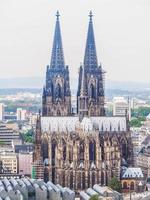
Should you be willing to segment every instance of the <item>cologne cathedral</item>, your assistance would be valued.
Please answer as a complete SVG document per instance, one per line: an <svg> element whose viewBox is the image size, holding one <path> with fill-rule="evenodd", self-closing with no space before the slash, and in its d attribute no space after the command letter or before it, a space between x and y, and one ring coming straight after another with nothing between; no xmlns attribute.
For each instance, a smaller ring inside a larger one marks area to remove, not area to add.
<svg viewBox="0 0 150 200"><path fill-rule="evenodd" d="M78 192L92 186L97 183L103 185L107 185L110 179L114 176L120 178L120 170L122 164L130 165L132 162L132 146L131 142L127 116L123 117L105 117L104 100L104 72L101 65L98 64L93 25L93 17L91 11L89 15L89 21L85 52L83 64L80 68L79 72L77 98L77 114L72 114L71 95L69 73L69 67L65 64L60 25L60 16L58 11L56 17L56 23L51 58L50 65L47 66L46 73L46 83L43 89L42 104L42 114L38 117L37 121L35 139L34 162L35 164L42 163L43 169L42 174L45 181L51 180L53 183L68 187Z"/></svg>

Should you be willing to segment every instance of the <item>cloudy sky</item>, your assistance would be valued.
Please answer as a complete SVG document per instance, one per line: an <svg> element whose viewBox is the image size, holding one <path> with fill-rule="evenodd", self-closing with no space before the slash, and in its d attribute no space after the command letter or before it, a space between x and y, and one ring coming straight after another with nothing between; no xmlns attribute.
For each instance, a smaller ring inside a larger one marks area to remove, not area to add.
<svg viewBox="0 0 150 200"><path fill-rule="evenodd" d="M59 10L61 15L61 27L66 64L70 66L70 72L71 78L77 76L79 65L83 60L88 22L88 14L91 9L94 15L94 25L98 59L102 64L107 73L106 75L107 79L121 81L130 81L149 82L150 72L150 0L12 0L0 0L0 78L19 77L45 77L46 66L50 61L51 50L54 31L56 10Z"/></svg>

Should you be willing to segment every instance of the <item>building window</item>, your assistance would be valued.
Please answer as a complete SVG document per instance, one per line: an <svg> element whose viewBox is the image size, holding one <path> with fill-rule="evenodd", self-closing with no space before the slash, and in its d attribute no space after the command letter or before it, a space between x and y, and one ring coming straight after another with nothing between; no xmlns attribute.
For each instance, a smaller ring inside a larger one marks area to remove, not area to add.
<svg viewBox="0 0 150 200"><path fill-rule="evenodd" d="M101 175L101 185L104 185L105 181L104 172L102 170Z"/></svg>
<svg viewBox="0 0 150 200"><path fill-rule="evenodd" d="M55 140L53 140L52 143L52 147L51 151L52 155L52 165L55 165L56 157L56 148L57 144Z"/></svg>
<svg viewBox="0 0 150 200"><path fill-rule="evenodd" d="M66 143L63 139L62 143L63 145L63 159L65 162L66 158Z"/></svg>
<svg viewBox="0 0 150 200"><path fill-rule="evenodd" d="M127 189L128 188L127 183L128 182L123 182L123 189Z"/></svg>
<svg viewBox="0 0 150 200"><path fill-rule="evenodd" d="M96 185L95 184L95 172L92 172L92 186Z"/></svg>
<svg viewBox="0 0 150 200"><path fill-rule="evenodd" d="M79 155L80 159L78 160L83 161L84 161L84 142L82 142L84 141L80 142L80 146L79 149L80 147L79 151Z"/></svg>
<svg viewBox="0 0 150 200"><path fill-rule="evenodd" d="M61 87L59 83L58 82L56 89L56 99L61 99L62 94L61 93Z"/></svg>
<svg viewBox="0 0 150 200"><path fill-rule="evenodd" d="M62 186L65 187L65 172L63 172L62 175Z"/></svg>
<svg viewBox="0 0 150 200"><path fill-rule="evenodd" d="M81 172L78 173L77 185L77 189L81 189Z"/></svg>
<svg viewBox="0 0 150 200"><path fill-rule="evenodd" d="M95 97L95 89L93 84L91 84L90 87L90 96L93 100Z"/></svg>
<svg viewBox="0 0 150 200"><path fill-rule="evenodd" d="M42 146L43 152L43 161L48 158L48 143L47 138L44 138Z"/></svg>
<svg viewBox="0 0 150 200"><path fill-rule="evenodd" d="M131 182L130 186L130 190L134 190L134 182Z"/></svg>
<svg viewBox="0 0 150 200"><path fill-rule="evenodd" d="M82 189L84 190L86 186L85 183L85 172L83 172L82 175Z"/></svg>
<svg viewBox="0 0 150 200"><path fill-rule="evenodd" d="M73 189L73 172L71 170L70 175L70 189Z"/></svg>
<svg viewBox="0 0 150 200"><path fill-rule="evenodd" d="M69 162L71 163L73 160L73 148L74 147L70 146L69 153Z"/></svg>
<svg viewBox="0 0 150 200"><path fill-rule="evenodd" d="M89 144L89 158L91 162L95 162L96 158L96 146L95 141L91 141Z"/></svg>
<svg viewBox="0 0 150 200"><path fill-rule="evenodd" d="M44 182L46 182L46 184L49 180L49 171L47 167L44 169Z"/></svg>
<svg viewBox="0 0 150 200"><path fill-rule="evenodd" d="M122 147L122 156L126 161L127 157L127 145L125 141L123 140L121 141Z"/></svg>

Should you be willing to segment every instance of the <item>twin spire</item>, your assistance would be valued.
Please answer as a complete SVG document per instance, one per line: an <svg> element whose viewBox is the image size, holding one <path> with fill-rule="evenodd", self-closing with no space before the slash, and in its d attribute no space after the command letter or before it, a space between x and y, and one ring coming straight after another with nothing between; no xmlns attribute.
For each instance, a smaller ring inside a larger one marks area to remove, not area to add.
<svg viewBox="0 0 150 200"><path fill-rule="evenodd" d="M60 16L59 11L57 11L56 16L56 21L54 37L52 52L51 59L50 67L53 68L64 68L65 66L64 56L63 49L61 33L59 18ZM95 39L94 34L92 17L93 17L92 11L90 11L89 16L90 20L89 21L88 33L87 37L85 53L84 60L84 67L87 68L93 68L98 67L97 57L96 50Z"/></svg>
<svg viewBox="0 0 150 200"><path fill-rule="evenodd" d="M52 51L51 60L50 67L53 68L64 68L65 66L64 56L63 49L61 34L60 24L59 19L60 16L59 11L57 11L56 16L56 22L55 29L54 38Z"/></svg>
<svg viewBox="0 0 150 200"><path fill-rule="evenodd" d="M87 68L85 67L89 68L93 68L98 67L97 56L96 50L95 39L94 34L93 23L92 18L93 16L92 11L90 11L89 15L90 21L89 19L89 24L87 37L86 46L84 60L84 67Z"/></svg>

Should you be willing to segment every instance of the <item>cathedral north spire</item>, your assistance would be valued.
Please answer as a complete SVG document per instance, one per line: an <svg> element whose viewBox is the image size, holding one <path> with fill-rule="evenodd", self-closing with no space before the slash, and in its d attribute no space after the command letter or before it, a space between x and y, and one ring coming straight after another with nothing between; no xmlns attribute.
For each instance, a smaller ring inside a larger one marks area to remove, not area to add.
<svg viewBox="0 0 150 200"><path fill-rule="evenodd" d="M57 11L56 16L56 22L55 29L54 38L52 51L51 60L50 67L53 68L64 68L65 66L64 56L63 49L62 40L61 33L60 22L59 20L60 16L59 11Z"/></svg>
<svg viewBox="0 0 150 200"><path fill-rule="evenodd" d="M89 24L87 37L86 46L84 60L84 66L87 68L93 68L98 67L97 55L96 50L95 39L93 25L93 19L92 21L93 16L92 11L90 11L89 16Z"/></svg>

